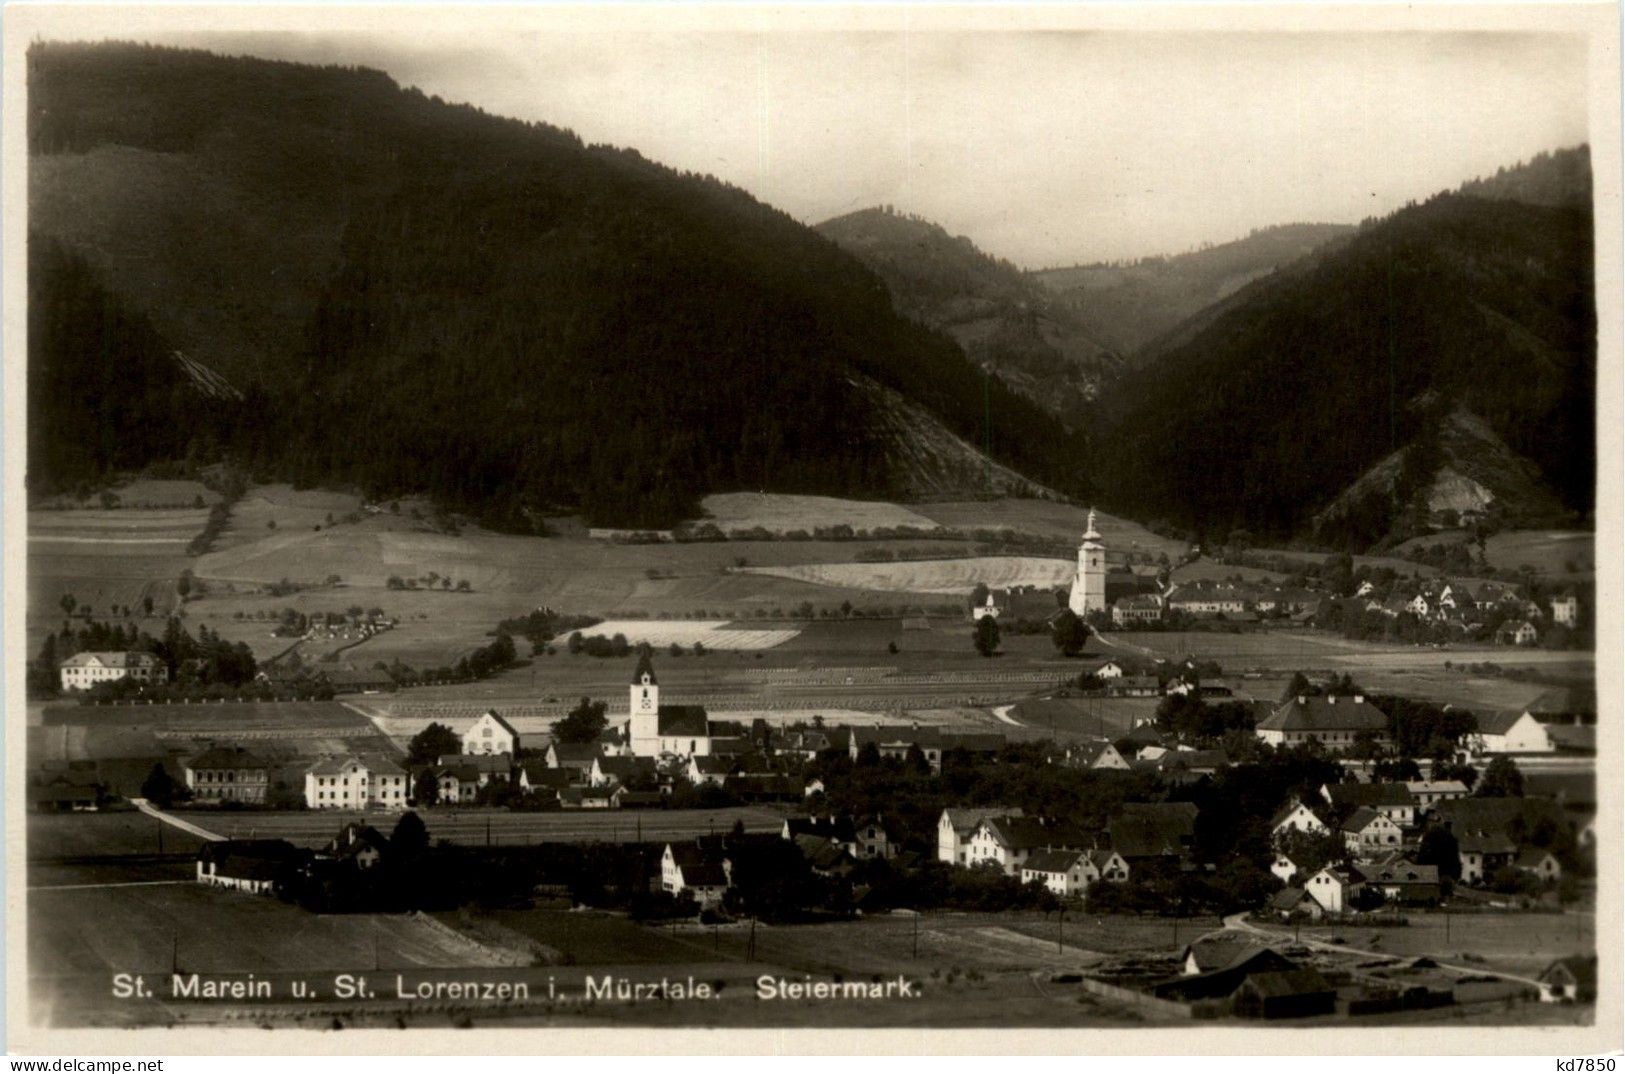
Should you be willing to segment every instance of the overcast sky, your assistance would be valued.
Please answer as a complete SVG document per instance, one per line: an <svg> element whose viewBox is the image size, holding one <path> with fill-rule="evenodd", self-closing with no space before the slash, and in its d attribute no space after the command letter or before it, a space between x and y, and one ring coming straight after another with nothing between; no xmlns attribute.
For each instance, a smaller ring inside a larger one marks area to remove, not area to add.
<svg viewBox="0 0 1625 1074"><path fill-rule="evenodd" d="M883 202L922 215L1027 268L1170 252L1239 237L1255 227L1294 221L1356 222L1536 153L1587 139L1584 41L1576 36L1502 33L1244 34L1085 32L1018 33L629 32L465 34L443 29L413 34L142 34L143 38L295 60L367 64L430 93L498 113L570 127L588 141L627 145L674 168L716 174L809 223Z"/></svg>

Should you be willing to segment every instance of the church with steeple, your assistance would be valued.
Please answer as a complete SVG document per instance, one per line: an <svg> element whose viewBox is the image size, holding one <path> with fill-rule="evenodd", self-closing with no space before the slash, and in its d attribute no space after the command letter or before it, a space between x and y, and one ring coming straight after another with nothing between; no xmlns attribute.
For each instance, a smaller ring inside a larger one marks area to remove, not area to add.
<svg viewBox="0 0 1625 1074"><path fill-rule="evenodd" d="M671 755L679 757L708 756L711 751L711 733L707 713L703 706L660 704L660 689L649 652L644 650L640 655L629 689L630 715L628 727L628 742L631 754L637 757L656 757Z"/></svg>
<svg viewBox="0 0 1625 1074"><path fill-rule="evenodd" d="M1103 612L1107 611L1106 590L1106 550L1096 526L1096 514L1092 507L1088 515L1086 527L1077 555L1077 572L1071 589L1068 603L1071 611L1081 618L1092 612Z"/></svg>

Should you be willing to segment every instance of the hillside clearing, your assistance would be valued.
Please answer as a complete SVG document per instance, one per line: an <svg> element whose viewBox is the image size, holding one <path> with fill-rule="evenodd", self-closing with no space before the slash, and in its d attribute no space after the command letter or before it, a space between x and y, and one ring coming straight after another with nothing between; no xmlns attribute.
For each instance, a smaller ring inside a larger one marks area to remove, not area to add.
<svg viewBox="0 0 1625 1074"><path fill-rule="evenodd" d="M900 593L967 595L979 583L998 588L1025 586L1049 588L1071 584L1076 568L1072 561L1028 556L993 556L956 559L882 563L820 563L783 566L740 568L743 573L763 574L822 585Z"/></svg>
<svg viewBox="0 0 1625 1074"><path fill-rule="evenodd" d="M632 645L648 644L656 648L665 648L674 645L690 649L697 643L708 649L723 651L737 650L745 651L770 649L794 638L800 631L795 627L766 629L745 624L726 621L685 621L609 620L581 630L581 636L611 638L620 634Z"/></svg>
<svg viewBox="0 0 1625 1074"><path fill-rule="evenodd" d="M811 534L817 529L841 525L848 525L855 531L907 527L924 530L941 528L929 518L908 508L883 501L864 501L817 496L741 492L709 495L701 501L707 520L727 533L759 527L777 535L797 531Z"/></svg>

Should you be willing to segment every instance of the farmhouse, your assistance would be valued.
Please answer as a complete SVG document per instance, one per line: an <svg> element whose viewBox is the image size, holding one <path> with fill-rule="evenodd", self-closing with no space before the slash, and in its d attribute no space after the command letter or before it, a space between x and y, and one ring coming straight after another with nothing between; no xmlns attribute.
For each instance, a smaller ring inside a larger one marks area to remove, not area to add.
<svg viewBox="0 0 1625 1074"><path fill-rule="evenodd" d="M674 896L688 895L696 900L703 910L720 904L730 882L725 861L715 860L694 843L667 843L664 848L661 861L661 889Z"/></svg>
<svg viewBox="0 0 1625 1074"><path fill-rule="evenodd" d="M1579 602L1576 593L1572 590L1566 590L1552 598L1550 603L1552 620L1555 624L1559 624L1572 628L1578 624L1579 614Z"/></svg>
<svg viewBox="0 0 1625 1074"><path fill-rule="evenodd" d="M264 803L269 782L269 765L245 748L234 746L213 746L183 764L184 781L198 802L223 801Z"/></svg>
<svg viewBox="0 0 1625 1074"><path fill-rule="evenodd" d="M1040 882L1058 896L1067 897L1085 893L1091 884L1098 881L1123 882L1129 878L1129 867L1119 854L1108 850L1042 850L1031 854L1021 867L1022 883Z"/></svg>
<svg viewBox="0 0 1625 1074"><path fill-rule="evenodd" d="M487 710L462 734L463 754L501 754L516 755L520 749L519 733L494 710Z"/></svg>
<svg viewBox="0 0 1625 1074"><path fill-rule="evenodd" d="M1595 1001L1597 993L1598 959L1596 955L1586 956L1572 956L1556 960L1543 971L1539 979L1542 989L1542 1000L1550 1002L1567 1002L1590 1003Z"/></svg>
<svg viewBox="0 0 1625 1074"><path fill-rule="evenodd" d="M1352 748L1357 740L1368 736L1377 743L1387 740L1387 716L1377 707L1366 702L1362 694L1349 697L1297 697L1287 702L1257 724L1256 733L1261 741L1272 746L1294 746L1317 740L1330 752L1341 752Z"/></svg>
<svg viewBox="0 0 1625 1074"><path fill-rule="evenodd" d="M94 772L68 767L49 771L31 773L28 788L29 801L35 810L41 812L83 812L96 810L105 789L99 782Z"/></svg>
<svg viewBox="0 0 1625 1074"><path fill-rule="evenodd" d="M950 807L945 809L938 823L937 860L951 864L968 865L968 841L984 819L997 816L1020 817L1024 814L1020 808L995 806L991 807L962 808Z"/></svg>
<svg viewBox="0 0 1625 1074"><path fill-rule="evenodd" d="M1402 843L1403 834L1398 826L1385 815L1370 807L1360 806L1339 827L1347 848L1351 853L1360 854L1398 847Z"/></svg>
<svg viewBox="0 0 1625 1074"><path fill-rule="evenodd" d="M1520 871L1531 875L1543 882L1552 883L1561 878L1562 868L1554 855L1547 851L1531 847L1520 852L1511 864Z"/></svg>
<svg viewBox="0 0 1625 1074"><path fill-rule="evenodd" d="M404 808L407 796L406 773L392 761L381 756L353 757L323 760L312 766L305 775L305 802L309 809L326 809Z"/></svg>
<svg viewBox="0 0 1625 1074"><path fill-rule="evenodd" d="M1130 767L1110 741L1099 740L1082 742L1069 747L1066 752L1067 763L1075 767L1090 769L1126 770Z"/></svg>
<svg viewBox="0 0 1625 1074"><path fill-rule="evenodd" d="M1390 782L1324 784L1321 789L1322 796L1338 812L1363 806L1377 811L1401 828L1414 827L1416 820L1416 802L1406 783Z"/></svg>
<svg viewBox="0 0 1625 1074"><path fill-rule="evenodd" d="M967 845L966 864L973 867L987 863L995 864L1007 875L1016 876L1032 852L1047 849L1087 849L1091 840L1081 832L1036 818L1000 816L984 818L973 833Z"/></svg>
<svg viewBox="0 0 1625 1074"><path fill-rule="evenodd" d="M478 774L478 785L483 786L494 780L505 781L512 778L513 764L512 755L507 753L467 753L442 755L437 760L437 765L447 768L471 769Z"/></svg>
<svg viewBox="0 0 1625 1074"><path fill-rule="evenodd" d="M66 691L86 690L98 683L126 679L142 683L161 684L168 681L168 668L159 658L149 653L133 651L103 652L80 652L59 664L61 688Z"/></svg>
<svg viewBox="0 0 1625 1074"><path fill-rule="evenodd" d="M272 894L291 877L304 853L285 840L222 840L205 843L199 850L196 866L196 878L199 883L236 889L256 894Z"/></svg>
<svg viewBox="0 0 1625 1074"><path fill-rule="evenodd" d="M1467 737L1469 751L1476 755L1501 754L1549 753L1554 749L1546 727L1527 712L1500 711L1481 714L1477 717L1478 730Z"/></svg>
<svg viewBox="0 0 1625 1074"><path fill-rule="evenodd" d="M1538 640L1538 630L1529 620L1504 622L1495 632L1495 642L1502 645L1525 646L1534 645Z"/></svg>
<svg viewBox="0 0 1625 1074"><path fill-rule="evenodd" d="M1404 905L1436 905L1440 896L1438 869L1433 865L1418 865L1402 858L1386 864L1360 868L1366 885L1380 890L1389 901Z"/></svg>
<svg viewBox="0 0 1625 1074"><path fill-rule="evenodd" d="M588 778L595 762L601 754L599 746L594 743L578 743L554 742L549 744L544 757L548 768L572 771L582 782Z"/></svg>
<svg viewBox="0 0 1625 1074"><path fill-rule="evenodd" d="M344 825L337 836L326 845L323 852L324 857L341 862L346 862L363 871L375 867L389 851L389 841L376 827L356 822L351 822Z"/></svg>
<svg viewBox="0 0 1625 1074"><path fill-rule="evenodd" d="M629 725L630 750L633 756L653 758L668 754L679 757L709 756L713 751L712 731L705 709L699 706L661 705L659 698L659 687L649 654L646 650L640 656L629 687L630 720Z"/></svg>
<svg viewBox="0 0 1625 1074"><path fill-rule="evenodd" d="M1250 973L1234 993L1231 1004L1237 1016L1269 1019L1313 1016L1334 1013L1338 993L1321 973L1311 967L1287 970Z"/></svg>
<svg viewBox="0 0 1625 1074"><path fill-rule="evenodd" d="M1290 883L1300 870L1297 864L1286 854L1276 854L1269 871L1284 883Z"/></svg>
<svg viewBox="0 0 1625 1074"><path fill-rule="evenodd" d="M1310 834L1325 834L1329 828L1316 812L1301 801L1295 798L1273 817L1270 822L1272 838L1278 841L1291 832L1300 832Z"/></svg>
<svg viewBox="0 0 1625 1074"><path fill-rule="evenodd" d="M855 763L864 748L873 744L882 759L907 760L911 750L917 747L933 773L940 772L943 756L952 750L960 749L979 754L993 754L1004 745L1004 738L996 733L942 730L937 728L921 728L917 724L907 727L895 726L852 727L846 730L847 746L850 757Z"/></svg>
<svg viewBox="0 0 1625 1074"><path fill-rule="evenodd" d="M1409 781L1405 784L1416 803L1416 811L1418 815L1425 815L1436 803L1465 797L1468 792L1465 784L1458 780L1420 780Z"/></svg>
<svg viewBox="0 0 1625 1074"><path fill-rule="evenodd" d="M1503 831L1491 829L1477 828L1456 834L1460 869L1460 878L1463 884L1478 883L1510 863L1517 851L1516 843Z"/></svg>
<svg viewBox="0 0 1625 1074"><path fill-rule="evenodd" d="M434 778L439 791L439 802L443 804L461 804L474 802L486 778L475 765L444 765L434 770Z"/></svg>
<svg viewBox="0 0 1625 1074"><path fill-rule="evenodd" d="M1153 595L1122 596L1112 604L1112 618L1114 626L1122 626L1133 623L1161 621L1163 611L1161 599Z"/></svg>
<svg viewBox="0 0 1625 1074"><path fill-rule="evenodd" d="M1327 866L1310 878L1304 888L1326 913L1339 914L1351 907L1352 901L1361 886L1359 875L1350 870L1334 866Z"/></svg>

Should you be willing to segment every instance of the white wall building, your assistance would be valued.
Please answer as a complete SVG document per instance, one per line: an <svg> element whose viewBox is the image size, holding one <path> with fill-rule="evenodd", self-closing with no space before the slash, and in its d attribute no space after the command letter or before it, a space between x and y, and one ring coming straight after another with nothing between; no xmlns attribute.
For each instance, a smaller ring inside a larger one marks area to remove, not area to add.
<svg viewBox="0 0 1625 1074"><path fill-rule="evenodd" d="M519 747L519 733L494 710L489 710L483 714L462 734L462 754L504 754L517 755Z"/></svg>
<svg viewBox="0 0 1625 1074"><path fill-rule="evenodd" d="M305 799L308 808L362 810L371 808L404 809L409 791L406 773L392 761L381 757L349 757L320 761L308 771L305 778Z"/></svg>
<svg viewBox="0 0 1625 1074"><path fill-rule="evenodd" d="M1069 608L1081 618L1091 612L1104 612L1107 608L1105 596L1106 550L1096 526L1095 511L1091 508L1088 516L1086 530L1078 551L1076 576L1069 597Z"/></svg>
<svg viewBox="0 0 1625 1074"><path fill-rule="evenodd" d="M141 683L160 684L168 682L168 667L151 653L129 651L125 652L80 652L58 665L62 690L85 690L99 683L119 680L127 678Z"/></svg>

